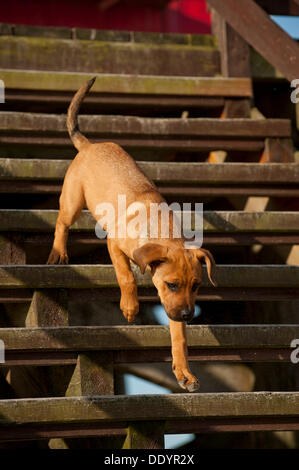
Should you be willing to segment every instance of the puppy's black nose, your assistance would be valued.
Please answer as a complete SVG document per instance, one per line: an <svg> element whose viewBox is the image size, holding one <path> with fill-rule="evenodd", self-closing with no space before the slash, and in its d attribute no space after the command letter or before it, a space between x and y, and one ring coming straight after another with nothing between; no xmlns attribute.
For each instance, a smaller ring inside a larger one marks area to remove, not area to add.
<svg viewBox="0 0 299 470"><path fill-rule="evenodd" d="M183 321L187 322L192 320L194 313L194 308L190 309L184 309L181 311L181 315L182 321Z"/></svg>

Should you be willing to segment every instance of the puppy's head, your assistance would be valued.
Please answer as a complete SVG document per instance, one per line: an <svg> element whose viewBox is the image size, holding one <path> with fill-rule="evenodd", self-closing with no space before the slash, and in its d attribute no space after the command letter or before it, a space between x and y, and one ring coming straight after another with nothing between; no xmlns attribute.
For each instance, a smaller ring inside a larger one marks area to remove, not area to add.
<svg viewBox="0 0 299 470"><path fill-rule="evenodd" d="M214 259L211 253L207 250L198 248L192 249L176 248L169 248L159 244L153 243L148 243L143 246L135 250L133 254L134 261L139 267L143 275L147 266L151 269L153 283L157 289L161 301L169 318L175 321L189 321L193 318L196 298L202 279L202 262L205 261L207 265L208 276L212 284L216 287L215 274L216 267Z"/></svg>

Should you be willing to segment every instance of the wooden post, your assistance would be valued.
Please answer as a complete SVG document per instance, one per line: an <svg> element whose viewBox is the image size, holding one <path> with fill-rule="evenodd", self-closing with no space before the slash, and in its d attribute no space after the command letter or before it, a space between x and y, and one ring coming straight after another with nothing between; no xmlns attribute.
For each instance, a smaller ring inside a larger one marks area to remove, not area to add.
<svg viewBox="0 0 299 470"><path fill-rule="evenodd" d="M92 352L81 354L79 354L74 372L66 393L66 396L80 396L103 395L114 395L114 389L113 358L113 353L108 351L103 352Z"/></svg>
<svg viewBox="0 0 299 470"><path fill-rule="evenodd" d="M122 449L164 449L164 431L165 425L164 421L148 421L144 422L143 421L137 422L130 423L127 429L127 435Z"/></svg>
<svg viewBox="0 0 299 470"><path fill-rule="evenodd" d="M59 326L68 326L68 293L66 289L39 289L34 291L30 307L29 308L25 323L26 327Z"/></svg>
<svg viewBox="0 0 299 470"><path fill-rule="evenodd" d="M213 33L217 38L221 61L221 72L224 77L251 77L250 66L249 46L239 34L220 16L216 10L212 9L212 23ZM237 99L226 99L222 117L227 118L231 118L250 117L250 100L241 98Z"/></svg>
<svg viewBox="0 0 299 470"><path fill-rule="evenodd" d="M0 235L0 264L26 264L26 256L23 244L23 238L22 234L14 233L9 233L6 235Z"/></svg>
<svg viewBox="0 0 299 470"><path fill-rule="evenodd" d="M294 162L294 155L293 144L291 139L281 138L267 138L265 141L265 148L259 163L287 163Z"/></svg>
<svg viewBox="0 0 299 470"><path fill-rule="evenodd" d="M54 289L36 289L33 294L31 302L25 321L25 327L55 327L68 325L68 291L65 289ZM38 396L48 396L49 392L48 387L51 389L51 393L53 393L57 396L61 396L64 391L64 379L67 375L69 368L68 366L60 366L58 367L52 367L48 371L43 368L32 367L27 368L29 375L37 385L39 392ZM51 439L49 442L49 448L67 448L63 439ZM19 368L17 368L15 373L19 374Z"/></svg>
<svg viewBox="0 0 299 470"><path fill-rule="evenodd" d="M16 367L11 367L8 372L6 378L7 385L6 390L7 393L13 393L15 398L22 397L20 398L47 396L47 383L44 371L36 367L24 366L20 366ZM0 235L0 264L13 265L22 265L26 264L26 255L23 243L24 239L22 234L10 232L5 235L6 236ZM8 312L7 316L10 323L15 324L15 318L11 318ZM14 307L14 317L16 316L16 311L17 307ZM19 309L22 309L21 304Z"/></svg>
<svg viewBox="0 0 299 470"><path fill-rule="evenodd" d="M211 7L217 10L217 13L223 17L245 40L271 64L278 69L285 78L290 81L299 77L299 65L297 59L299 55L299 47L295 40L293 39L274 22L269 16L255 1L249 0L213 0L208 0Z"/></svg>
<svg viewBox="0 0 299 470"><path fill-rule="evenodd" d="M212 22L213 34L216 36L221 57L221 72L224 77L251 77L250 62L250 52L248 43L245 40L231 25L226 22L225 17L220 15L219 11L212 8ZM292 143L290 139L272 139L265 139L265 148L260 160L261 163L272 162L292 162L294 159ZM225 101L224 109L221 117L226 118L250 117L250 99L230 99ZM210 159L211 162L215 161L215 155L213 154Z"/></svg>
<svg viewBox="0 0 299 470"><path fill-rule="evenodd" d="M66 289L38 289L34 291L32 299L25 322L25 327L66 326L68 325L68 294ZM67 366L61 366L59 367L52 367L45 376L44 369L40 370L36 368L34 376L36 381L40 383L40 385L44 387L46 382L51 387L52 393L59 396L61 395L62 381L62 375L66 374L67 370ZM57 449L67 448L66 440L60 439L50 439L48 444L50 448ZM42 396L47 396L47 390L43 390Z"/></svg>
<svg viewBox="0 0 299 470"><path fill-rule="evenodd" d="M223 77L251 77L250 66L250 58L248 45L243 39L218 13L215 9L211 9L213 35L216 37L220 54L221 66L221 72ZM234 99L225 99L224 107L220 118L246 118L250 117L250 99L246 98L236 98ZM221 163L228 158L227 152L219 151L214 151L209 154L208 162L213 163Z"/></svg>
<svg viewBox="0 0 299 470"><path fill-rule="evenodd" d="M65 394L66 397L79 396L114 395L114 380L113 357L113 353L109 351L103 352L91 352L79 354L77 359L77 363L68 387ZM120 448L123 441L123 437L114 436L110 439L105 437L103 438L73 439L51 439L48 446L53 449L88 448Z"/></svg>

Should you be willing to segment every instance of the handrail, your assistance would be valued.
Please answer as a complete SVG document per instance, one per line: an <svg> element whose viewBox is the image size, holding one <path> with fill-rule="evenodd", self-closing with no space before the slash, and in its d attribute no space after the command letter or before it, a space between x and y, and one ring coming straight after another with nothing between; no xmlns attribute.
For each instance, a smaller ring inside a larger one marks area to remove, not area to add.
<svg viewBox="0 0 299 470"><path fill-rule="evenodd" d="M299 78L299 45L271 19L267 13L254 1L250 0L213 0L208 0L210 6L216 10L219 15L242 37L264 57L269 62L280 71L280 72L287 80L291 81Z"/></svg>

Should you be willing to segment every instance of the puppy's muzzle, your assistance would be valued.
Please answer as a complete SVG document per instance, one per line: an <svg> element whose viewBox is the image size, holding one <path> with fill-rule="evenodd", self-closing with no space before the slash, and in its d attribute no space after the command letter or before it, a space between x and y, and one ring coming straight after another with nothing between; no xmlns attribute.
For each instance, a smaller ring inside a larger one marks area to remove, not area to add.
<svg viewBox="0 0 299 470"><path fill-rule="evenodd" d="M193 319L194 313L194 308L190 308L192 309L185 309L181 310L180 314L181 316L181 321L188 322L189 322Z"/></svg>

